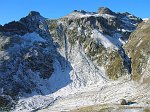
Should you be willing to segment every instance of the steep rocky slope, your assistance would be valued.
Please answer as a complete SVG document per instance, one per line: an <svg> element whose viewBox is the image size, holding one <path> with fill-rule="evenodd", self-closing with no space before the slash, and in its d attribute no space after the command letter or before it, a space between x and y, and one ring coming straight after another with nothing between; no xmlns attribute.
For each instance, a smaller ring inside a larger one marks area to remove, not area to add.
<svg viewBox="0 0 150 112"><path fill-rule="evenodd" d="M146 20L139 24L136 30L137 31L134 31L130 37L128 42L125 46L126 51L131 59L132 63L132 78L136 80L140 80L140 78L142 82L149 82L150 72L150 20Z"/></svg>
<svg viewBox="0 0 150 112"><path fill-rule="evenodd" d="M96 104L89 106L84 106L81 108L79 108L72 111L75 112L92 112L90 111L99 112L109 112L107 111L114 112L149 112L150 110L150 105L149 107L150 101L150 93L149 95L150 87L149 89L150 81L150 48L150 19L144 19L144 21L138 25L137 29L131 34L127 43L124 47L127 54L131 59L131 66L132 68L131 79L135 80L138 84L133 83L129 82L120 83L121 87L118 86L118 84L113 87L116 87L118 89L115 89L111 86L113 85L112 83L110 88L110 86L107 86L99 91L95 93L94 94L94 95L99 93L98 92L100 92L100 94L97 98L97 100L99 99L101 100L98 105ZM117 100L118 98L126 98L131 104L125 106L117 104ZM103 93L106 93L104 94L108 97L103 97ZM114 100L116 99L115 103L113 103L113 99ZM108 89L108 91L107 92L102 92L105 91ZM120 92L122 95L118 96ZM111 100L111 104L105 102L110 102ZM121 90L124 89L125 89L125 91ZM126 84L130 84L128 86ZM83 97L85 94L85 93L81 93L84 94ZM123 93L125 96L123 97ZM105 100L104 102L103 104L103 100ZM126 85L125 87L122 86ZM127 87L130 86L130 90L129 87ZM128 94L125 93L128 92ZM114 94L116 95L111 95ZM134 84L134 88L133 86Z"/></svg>
<svg viewBox="0 0 150 112"><path fill-rule="evenodd" d="M11 104L8 104L9 105L15 104L18 111L25 110L25 111L38 110L45 108L52 105L56 102L56 104L52 108L62 107L71 106L90 105L92 104L112 101L114 102L118 100L118 97L125 97L129 93L134 94L136 86L132 82L123 84L123 82L133 77L130 77L134 70L131 64L132 56L126 54L131 54L124 51L124 46L128 40L131 33L135 30L137 26L142 20L129 13L116 13L107 8L103 7L96 12L87 12L83 10L79 11L75 10L70 14L58 19L53 20L42 17L38 12L33 11L29 13L29 15L16 22L11 22L0 27L0 88L2 88L0 94L2 101L6 101L5 103L0 104L2 107L6 106L8 101L11 100ZM113 95L119 96L114 99L112 97L104 99L105 95L99 95L106 91L107 91L109 95ZM122 85L121 93L126 93L120 96L118 92L114 94L115 88L120 87L119 84ZM130 51L130 40L125 47L126 51ZM76 105L71 104L76 100ZM80 93L84 93L82 97L80 97ZM10 98L5 100L5 96ZM133 89L134 91L125 91ZM62 106L64 101L66 105ZM115 82L111 81L113 80L118 80ZM103 98L102 102L99 98ZM131 88L125 86L129 86L130 84ZM110 91L111 86L113 89ZM132 37L130 37L132 43ZM87 99L87 101L83 100Z"/></svg>
<svg viewBox="0 0 150 112"><path fill-rule="evenodd" d="M101 7L97 13L92 13L84 11L76 11L76 10L70 14L58 20L49 20L49 25L50 32L54 41L58 43L60 45L59 50L63 52L64 57L65 57L70 60L68 61L73 61L76 59L76 55L74 58L73 56L75 53L80 55L82 57L85 55L90 61L98 67L104 68L106 73L109 77L111 79L116 79L121 76L124 75L130 74L131 70L130 64L130 60L126 55L122 47L128 39L128 38L130 34L136 27L139 22L142 20L128 13L115 13L110 10L111 9ZM101 69L99 68L93 68L96 69ZM91 70L89 69L89 74ZM65 38L65 43L64 41ZM78 61L77 59L76 62Z"/></svg>
<svg viewBox="0 0 150 112"><path fill-rule="evenodd" d="M36 12L31 12L27 17L23 18L19 21L17 22L12 22L5 25L1 27L0 42L0 85L1 91L0 93L3 98L7 97L6 96L10 97L9 100L10 100L14 99L13 103L19 99L19 97L30 97L26 94L33 94L29 96L36 94L48 94L58 89L68 83L69 82L63 82L63 84L51 90L53 82L47 84L48 80L54 72L56 68L54 68L54 63L58 61L57 66L62 65L62 72L66 66L67 67L70 68L69 63L63 56L61 56L59 52L57 52L56 48L53 43L52 39L49 33L47 28L46 19ZM51 85L51 87L47 89L48 86ZM12 103L12 101L8 101L11 103ZM1 106L3 107L3 105L0 105ZM5 105L6 106L8 102ZM67 76L67 71L66 74Z"/></svg>

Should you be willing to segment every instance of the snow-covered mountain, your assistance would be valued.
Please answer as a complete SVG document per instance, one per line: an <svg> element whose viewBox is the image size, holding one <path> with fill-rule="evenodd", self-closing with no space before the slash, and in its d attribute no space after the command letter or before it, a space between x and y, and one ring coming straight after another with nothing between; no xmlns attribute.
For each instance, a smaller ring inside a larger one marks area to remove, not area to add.
<svg viewBox="0 0 150 112"><path fill-rule="evenodd" d="M96 12L88 12L83 10L79 11L75 10L71 13L59 19L48 19L41 16L39 12L32 11L25 17L16 22L16 21L11 22L0 27L0 86L1 90L0 95L0 105L2 108L7 107L10 109L10 107L15 108L15 111L35 111L45 109L45 111L62 111L66 109L70 110L81 106L102 103L116 102L119 98L117 97L124 98L129 92L134 94L136 86L133 82L123 83L129 80L135 75L132 75L132 67L131 60L128 54L126 54L124 47L128 41L130 34L135 30L137 26L143 20L129 13L116 13L107 8L103 7ZM104 99L105 95L100 95L106 92L107 95L113 94L114 90L119 91L117 87L121 88L122 96L118 95L118 92L114 93L117 96L113 100L112 97ZM128 98L133 98L130 94ZM132 91L127 91L131 89L135 89ZM110 88L113 90L109 92Z"/></svg>

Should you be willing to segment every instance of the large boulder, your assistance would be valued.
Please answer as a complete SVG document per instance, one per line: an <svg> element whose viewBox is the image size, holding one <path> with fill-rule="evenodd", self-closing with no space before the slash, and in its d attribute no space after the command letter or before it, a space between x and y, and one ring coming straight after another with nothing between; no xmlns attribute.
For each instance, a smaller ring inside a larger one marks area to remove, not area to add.
<svg viewBox="0 0 150 112"><path fill-rule="evenodd" d="M121 105L127 105L128 103L125 99L121 99L120 102Z"/></svg>

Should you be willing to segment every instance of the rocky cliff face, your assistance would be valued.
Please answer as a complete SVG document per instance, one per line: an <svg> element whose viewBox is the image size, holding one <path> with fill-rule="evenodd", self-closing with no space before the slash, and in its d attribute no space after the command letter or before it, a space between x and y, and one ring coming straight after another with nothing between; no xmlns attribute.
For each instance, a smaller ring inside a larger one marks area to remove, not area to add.
<svg viewBox="0 0 150 112"><path fill-rule="evenodd" d="M149 50L150 46L150 20L146 20L139 24L137 28L131 35L128 42L125 46L126 51L130 58L131 58L132 64L131 63L132 67L132 78L136 80L137 80L141 79L143 83L144 82L149 82L150 66L149 67L150 57L149 59L150 55L150 48Z"/></svg>
<svg viewBox="0 0 150 112"><path fill-rule="evenodd" d="M137 26L142 20L134 15L127 13L116 13L107 8L103 7L98 10L98 12L87 12L82 10L80 11L75 10L70 14L66 16L59 19L53 20L44 18L37 12L33 11L27 16L21 19L17 22L12 22L0 27L0 88L2 88L1 96L3 95L7 95L16 100L20 99L21 96L25 98L37 95L47 95L57 91L64 87L68 91L72 91L78 88L89 87L97 84L101 85L106 83L111 80L116 80L121 77L125 77L126 79L130 76L131 72L136 73L134 66L134 61L132 57L134 56L130 49L135 49L130 46L130 40L132 42L132 35L129 42L126 46L126 51L129 51L129 57L126 53L123 46L125 45L128 40L130 34L135 30ZM131 63L130 56L132 59L132 69L131 67ZM142 56L148 56L145 52ZM146 63L148 59L144 57ZM137 32L136 32L132 34L133 35ZM143 27L146 28L147 26Z"/></svg>
<svg viewBox="0 0 150 112"><path fill-rule="evenodd" d="M30 94L35 92L38 94L43 94L39 88L42 88L43 84L46 85L46 79L49 79L54 72L54 66L53 66L55 61L59 61L58 67L60 63L63 67L64 62L69 67L69 63L65 60L65 58L61 56L59 52L57 52L56 47L55 47L53 42L46 25L46 19L36 12L32 12L26 17L21 19L20 21L16 22L12 22L5 25L0 28L0 86L1 90L0 94L1 96L1 100L4 101L5 97L8 96L16 101L20 97L24 96L26 94ZM0 104L0 107L4 105L6 106L11 105L8 103L13 101L7 101L7 103L4 103ZM62 66L62 70L64 69Z"/></svg>
<svg viewBox="0 0 150 112"><path fill-rule="evenodd" d="M105 69L106 76L109 76L110 79L116 79L121 76L126 75L131 73L130 60L126 54L125 53L123 48L122 47L126 42L127 41L130 34L136 27L139 22L142 20L128 13L117 13L113 12L109 9L104 7L99 9L97 13L92 13L84 11L75 11L68 15L58 20L48 20L49 22L48 26L49 26L50 31L51 35L55 42L56 42L61 46L57 49L60 49L60 51L65 50L64 52L64 56L71 60L69 61L74 61L75 57L73 57L74 51L75 48L77 50L76 54L80 54L81 58L84 53L85 57L89 59L97 68L93 68L98 70L98 66ZM65 38L65 43L64 41Z"/></svg>

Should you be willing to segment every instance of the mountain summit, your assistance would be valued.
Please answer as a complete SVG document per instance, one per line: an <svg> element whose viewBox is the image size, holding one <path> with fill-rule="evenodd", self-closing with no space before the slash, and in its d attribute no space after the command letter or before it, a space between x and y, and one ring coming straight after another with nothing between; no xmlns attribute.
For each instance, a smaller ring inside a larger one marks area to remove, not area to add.
<svg viewBox="0 0 150 112"><path fill-rule="evenodd" d="M39 12L33 11L31 11L28 16L41 16Z"/></svg>
<svg viewBox="0 0 150 112"><path fill-rule="evenodd" d="M116 14L109 9L110 8L105 7L101 7L98 9L98 13L102 14L106 14L113 15Z"/></svg>

